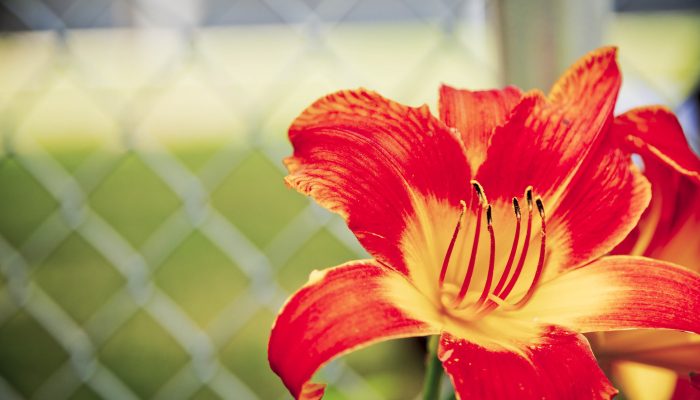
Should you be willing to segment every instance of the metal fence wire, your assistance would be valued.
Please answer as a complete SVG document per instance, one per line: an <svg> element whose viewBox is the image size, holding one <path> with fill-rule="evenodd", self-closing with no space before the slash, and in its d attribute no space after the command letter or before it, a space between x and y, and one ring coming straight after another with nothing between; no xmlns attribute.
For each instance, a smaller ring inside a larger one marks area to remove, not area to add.
<svg viewBox="0 0 700 400"><path fill-rule="evenodd" d="M389 91L407 101L433 93L446 67L455 75L477 70L480 78L464 81L490 87L497 82L490 53L485 48L484 2L381 2L386 18L399 21L390 27L366 24L359 42L342 27L350 21L367 21L378 14L371 2L299 1L180 2L144 1L65 1L7 0L0 5L4 34L0 39L0 189L0 399L139 398L228 398L232 399L287 398L286 392L267 367L266 343L271 321L286 297L306 280L309 272L358 257L363 252L341 221L284 187L281 159L290 153L285 130L292 118L316 97L339 88L362 84ZM381 398L385 395L346 362L340 360L323 371L337 398ZM398 72L385 51L391 45L405 62ZM358 49L371 55L359 58Z"/></svg>
<svg viewBox="0 0 700 400"><path fill-rule="evenodd" d="M498 86L494 33L486 22L492 6L486 1L314 1L304 0L224 1L98 0L6 0L0 3L0 136L0 399L154 398L159 399L267 399L289 397L267 365L266 348L270 324L287 296L306 281L309 272L362 256L364 252L340 220L284 186L281 159L291 153L285 134L291 120L315 98L338 89L363 85L410 104L435 103L438 84L443 81L465 87ZM370 374L363 360L334 362L322 371L324 381L330 382L329 398L372 399L414 397L419 385ZM405 364L416 364L413 373L421 375L420 354L407 342L374 351L373 356L405 374ZM388 395L381 385L395 387Z"/></svg>

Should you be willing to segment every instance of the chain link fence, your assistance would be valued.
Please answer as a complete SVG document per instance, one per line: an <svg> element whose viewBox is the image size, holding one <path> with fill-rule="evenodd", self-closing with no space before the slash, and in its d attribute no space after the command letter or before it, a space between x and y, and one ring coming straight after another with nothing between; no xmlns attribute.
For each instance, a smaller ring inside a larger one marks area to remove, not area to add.
<svg viewBox="0 0 700 400"><path fill-rule="evenodd" d="M2 125L0 261L0 398L66 399L71 398L196 398L269 399L289 396L267 366L266 345L270 324L285 298L305 281L309 272L362 256L362 250L340 221L284 186L281 159L290 153L285 131L292 118L314 99L330 91L362 84L391 91L406 100L434 98L438 79L472 70L477 78L462 83L489 87L496 83L494 64L481 39L466 41L455 20L469 18L480 23L467 28L485 38L483 2L425 5L418 2L387 6L387 25L369 23L371 5L365 2L183 2L177 6L155 1L19 1L3 3L5 27L33 30L7 34L0 40ZM340 398L410 397L421 382L396 390L389 375L362 367L368 363L360 356L352 367L346 360L332 364L322 372L332 385L328 395ZM374 350L371 357L392 357L394 364L416 365L406 373L420 375L420 351L414 343L406 342Z"/></svg>
<svg viewBox="0 0 700 400"><path fill-rule="evenodd" d="M284 186L281 159L291 153L285 134L291 120L316 97L341 88L366 86L409 104L434 103L440 81L471 88L499 86L495 34L487 22L492 3L474 0L427 3L418 1L157 1L7 0L0 5L4 33L0 44L0 398L71 399L93 398L220 399L288 399L286 391L267 366L266 347L271 321L287 296L306 281L309 272L363 256L363 251L341 221ZM421 354L418 342L402 341L375 347L327 366L321 379L331 383L328 398L369 399L414 397L420 388Z"/></svg>

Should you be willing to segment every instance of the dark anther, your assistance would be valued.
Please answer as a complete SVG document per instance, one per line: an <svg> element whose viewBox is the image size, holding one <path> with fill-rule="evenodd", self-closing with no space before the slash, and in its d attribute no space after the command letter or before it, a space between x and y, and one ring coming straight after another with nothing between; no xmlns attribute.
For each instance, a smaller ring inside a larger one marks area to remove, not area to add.
<svg viewBox="0 0 700 400"><path fill-rule="evenodd" d="M539 198L536 199L536 203L538 210L539 214L541 218L545 218L545 213L542 200Z"/></svg>
<svg viewBox="0 0 700 400"><path fill-rule="evenodd" d="M476 192L479 199L479 201L481 204L484 200L483 191L479 183L475 181L472 181L472 184Z"/></svg>

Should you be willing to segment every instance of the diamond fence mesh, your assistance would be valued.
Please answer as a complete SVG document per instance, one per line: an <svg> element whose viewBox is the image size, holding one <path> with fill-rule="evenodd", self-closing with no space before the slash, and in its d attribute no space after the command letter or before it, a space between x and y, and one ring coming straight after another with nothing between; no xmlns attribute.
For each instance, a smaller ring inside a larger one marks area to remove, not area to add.
<svg viewBox="0 0 700 400"><path fill-rule="evenodd" d="M292 118L314 99L330 91L361 84L390 91L404 100L434 98L438 78L462 76L457 83L485 86L496 84L495 71L484 41L483 2L424 5L420 2L389 5L403 23L344 25L367 14L367 2L185 2L182 8L155 1L22 1L3 2L5 28L36 30L7 33L0 40L0 96L2 129L0 239L0 398L66 399L71 398L194 398L269 399L289 396L267 366L266 345L270 324L285 298L305 281L309 272L362 256L362 250L342 222L284 186L281 159L292 151L286 142L286 129ZM415 395L419 383L400 384L385 370L375 370L361 357L331 364L323 373L332 384L329 395L336 398L403 398ZM420 376L420 353L416 345L406 341L372 350L371 358L391 358L396 370ZM479 40L465 41L466 29ZM463 24L468 17L480 24Z"/></svg>
<svg viewBox="0 0 700 400"><path fill-rule="evenodd" d="M0 36L0 304L0 399L187 398L275 399L289 396L267 366L266 343L273 317L287 296L306 281L309 272L363 256L363 251L341 221L284 186L281 159L291 153L285 131L294 116L317 97L340 88L366 86L410 104L434 101L440 81L466 87L498 87L494 33L486 22L491 5L484 1L419 2L319 1L189 1L176 7L160 1L67 1L9 0L1 4L4 27L25 30ZM417 342L401 341L379 346L333 363L321 372L330 384L328 398L405 398L415 396L420 387L421 355ZM371 22L379 8L383 23Z"/></svg>

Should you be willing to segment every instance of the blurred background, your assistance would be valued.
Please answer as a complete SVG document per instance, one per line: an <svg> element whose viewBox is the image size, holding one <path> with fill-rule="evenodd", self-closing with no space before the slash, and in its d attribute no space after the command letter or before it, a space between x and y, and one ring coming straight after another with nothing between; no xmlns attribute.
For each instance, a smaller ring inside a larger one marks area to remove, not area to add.
<svg viewBox="0 0 700 400"><path fill-rule="evenodd" d="M284 185L281 159L291 153L285 131L294 117L315 99L334 90L364 86L411 105L428 103L434 111L439 83L475 89L517 84L523 88L548 87L570 62L601 44L616 44L625 79L618 111L640 104L659 103L675 108L697 150L700 61L700 6L697 1L449 0L430 2L418 0L1 0L0 13L0 399L220 399L287 399L289 395L268 366L266 350L271 322L287 296L305 282L310 272L366 255L342 222ZM424 344L418 340L402 340L367 348L328 365L319 378L330 383L327 399L414 399L422 386Z"/></svg>

